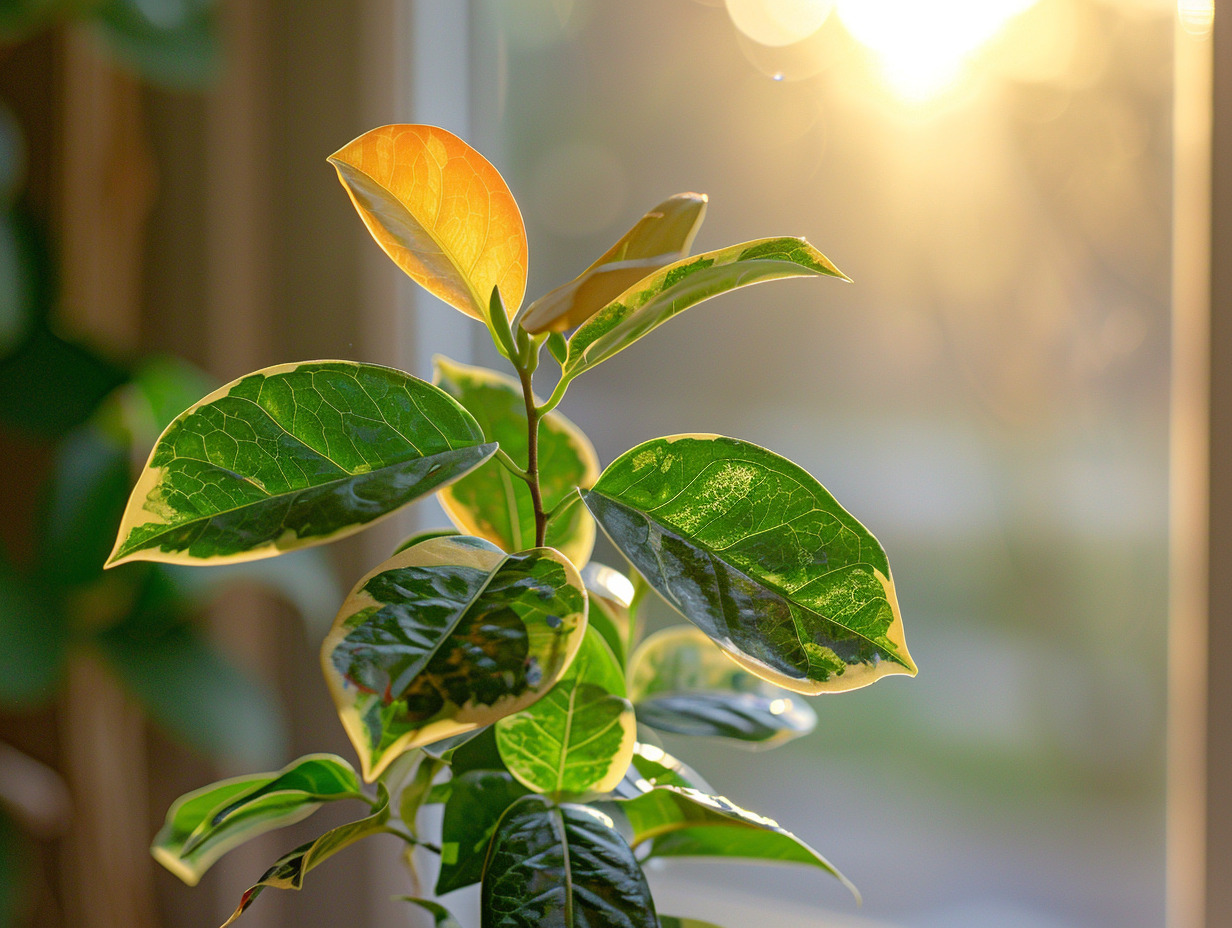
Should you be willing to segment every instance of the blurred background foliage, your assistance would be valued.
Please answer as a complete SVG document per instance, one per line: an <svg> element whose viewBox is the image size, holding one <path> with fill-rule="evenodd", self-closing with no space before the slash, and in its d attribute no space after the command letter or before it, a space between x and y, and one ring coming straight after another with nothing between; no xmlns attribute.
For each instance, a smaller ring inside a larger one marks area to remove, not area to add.
<svg viewBox="0 0 1232 928"><path fill-rule="evenodd" d="M327 627L339 594L329 563L317 551L197 574L185 568L140 563L102 572L135 473L169 420L214 387L202 372L176 357L110 351L62 320L63 298L53 216L27 189L27 167L49 162L53 155L28 139L15 113L0 98L0 447L6 450L6 521L0 534L0 718L47 718L75 659L101 662L157 727L201 755L249 768L276 766L287 754L287 722L274 688L214 643L201 617L221 592L237 583L258 584L279 593L309 621L314 640ZM0 5L0 56L69 28L88 34L117 64L148 84L168 91L200 91L213 86L224 64L214 0L5 0ZM0 928L46 920L36 910L36 894L47 892L38 840L58 837L73 826L73 796L54 769L0 742Z"/></svg>

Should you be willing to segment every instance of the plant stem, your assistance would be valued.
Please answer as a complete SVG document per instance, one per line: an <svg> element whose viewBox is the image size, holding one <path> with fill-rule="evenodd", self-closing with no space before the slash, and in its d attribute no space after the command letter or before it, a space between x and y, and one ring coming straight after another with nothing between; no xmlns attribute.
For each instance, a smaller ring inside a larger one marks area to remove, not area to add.
<svg viewBox="0 0 1232 928"><path fill-rule="evenodd" d="M515 476L524 481L530 482L530 475L519 467L509 454L498 448L496 452L495 457L501 464Z"/></svg>
<svg viewBox="0 0 1232 928"><path fill-rule="evenodd" d="M539 425L543 412L535 405L532 383L532 374L528 369L519 368L518 372L522 386L527 417L528 435L528 463L526 473L528 486L531 494L535 518L535 547L543 547L545 543L547 518L543 505L539 476L538 455L538 441Z"/></svg>

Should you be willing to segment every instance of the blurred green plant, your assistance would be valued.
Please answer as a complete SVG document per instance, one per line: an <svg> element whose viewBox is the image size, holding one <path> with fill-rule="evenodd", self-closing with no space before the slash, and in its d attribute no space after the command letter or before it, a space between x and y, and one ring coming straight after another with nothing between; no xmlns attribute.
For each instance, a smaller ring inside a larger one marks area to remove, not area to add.
<svg viewBox="0 0 1232 928"><path fill-rule="evenodd" d="M440 856L436 895L479 883L482 928L596 925L648 928L698 923L657 914L641 865L648 859L691 856L797 863L846 879L820 854L779 824L715 794L700 776L650 742L656 729L769 748L811 731L817 716L799 696L850 690L891 674L914 675L887 557L878 542L809 473L771 451L737 439L699 433L650 439L601 469L586 434L555 411L571 382L688 308L736 287L787 277L844 276L805 240L779 236L689 256L707 199L684 193L660 203L577 279L520 309L526 286L527 242L519 208L497 170L462 140L437 127L405 125L374 129L330 157L346 190L376 242L415 282L484 325L516 377L439 358L432 384L395 369L350 361L286 363L244 376L189 405L160 436L129 500L108 563L227 565L265 560L349 535L435 491L456 528L413 535L353 587L321 646L323 672L361 769L334 755L305 756L281 770L223 781L187 794L172 806L152 848L157 860L192 885L221 854L249 838L301 820L329 801L360 801L365 813L288 852L243 894L229 925L267 888L300 889L309 870L359 839L386 832L404 840L408 866L417 847ZM642 639L639 606L650 589L693 623ZM630 564L627 573L589 562L598 524ZM532 380L545 345L560 371L548 400L535 396ZM421 834L418 812L431 803L444 805L439 841ZM437 902L409 898L445 927L457 923Z"/></svg>

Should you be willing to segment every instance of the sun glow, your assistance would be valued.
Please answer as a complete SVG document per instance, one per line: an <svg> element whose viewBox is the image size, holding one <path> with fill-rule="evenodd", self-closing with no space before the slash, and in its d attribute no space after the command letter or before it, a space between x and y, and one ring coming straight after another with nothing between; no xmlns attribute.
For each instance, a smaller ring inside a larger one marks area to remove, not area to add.
<svg viewBox="0 0 1232 928"><path fill-rule="evenodd" d="M994 37L1014 18L1034 5L1038 0L935 0L927 4L915 0L837 0L836 12L849 33L878 57L887 82L905 99L926 100L954 83L973 54Z"/></svg>

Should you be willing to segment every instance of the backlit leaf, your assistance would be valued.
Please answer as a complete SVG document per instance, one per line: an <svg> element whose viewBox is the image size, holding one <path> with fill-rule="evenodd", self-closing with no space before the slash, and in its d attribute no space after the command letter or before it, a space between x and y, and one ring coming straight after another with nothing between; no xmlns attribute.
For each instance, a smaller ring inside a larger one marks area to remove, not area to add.
<svg viewBox="0 0 1232 928"><path fill-rule="evenodd" d="M440 492L439 499L448 516L464 532L486 538L507 551L518 551L535 545L534 507L528 486L499 462L492 459ZM528 436L524 397L519 382L495 371L463 365L438 355L434 360L434 382L470 412L480 426L487 441L496 443L522 467L527 464ZM545 511L554 508L575 486L588 487L599 477L598 458L589 440L567 417L551 411L541 421L539 429L539 459L540 485ZM595 537L594 521L580 502L559 513L548 525L545 544L562 552L576 565L583 566L590 557Z"/></svg>
<svg viewBox="0 0 1232 928"><path fill-rule="evenodd" d="M693 918L659 915L659 928L720 928L712 923Z"/></svg>
<svg viewBox="0 0 1232 928"><path fill-rule="evenodd" d="M829 260L806 241L799 238L773 238L753 241L683 259L661 269L635 283L588 319L569 339L569 353L563 368L564 376L571 379L609 358L678 313L723 292L768 280L805 276L845 277Z"/></svg>
<svg viewBox="0 0 1232 928"><path fill-rule="evenodd" d="M389 816L389 796L383 784L378 784L379 800L372 814L360 820L335 827L313 841L305 843L281 858L264 874L258 882L245 891L237 908L224 924L223 928L237 920L265 888L274 888L288 890L299 890L307 873L333 855L364 838L385 831Z"/></svg>
<svg viewBox="0 0 1232 928"><path fill-rule="evenodd" d="M644 876L630 849L606 815L590 807L572 804L552 805L540 796L528 796L511 805L498 825L487 860L481 890L481 928L658 928L654 905Z"/></svg>
<svg viewBox="0 0 1232 928"><path fill-rule="evenodd" d="M389 125L366 132L329 158L372 237L405 273L435 296L482 322L493 288L499 286L508 317L512 317L524 299L527 266L527 240L519 208L499 172L472 147L445 129L421 125Z"/></svg>
<svg viewBox="0 0 1232 928"><path fill-rule="evenodd" d="M170 806L163 826L155 837L151 850L156 860L190 886L195 885L210 866L227 851L256 836L301 820L314 812L323 802L336 799L360 798L354 772L344 760L331 755L307 755L277 772L242 776L222 781L186 794Z"/></svg>
<svg viewBox="0 0 1232 928"><path fill-rule="evenodd" d="M623 574L609 567L591 562L584 567L581 574L589 595L590 602L589 623L601 634L622 667L627 667L631 643L636 640L637 628L631 614L635 589L631 580Z"/></svg>
<svg viewBox="0 0 1232 928"><path fill-rule="evenodd" d="M362 579L347 599L322 647L322 664L342 721L360 757L366 779L375 778L400 752L472 730L530 705L553 686L580 645L586 622L586 597L575 568L553 549L536 549L508 556L481 539L462 536L431 539L399 553Z"/></svg>
<svg viewBox="0 0 1232 928"><path fill-rule="evenodd" d="M529 708L496 722L496 739L502 760L516 779L536 792L581 794L612 791L624 776L631 760L637 728L632 705L625 697L624 675L610 650L597 631L587 628L585 640L566 673L550 692Z"/></svg>
<svg viewBox="0 0 1232 928"><path fill-rule="evenodd" d="M617 798L630 799L649 791L658 786L667 785L699 790L705 793L714 793L713 789L695 770L657 746L639 742L635 744L631 767L616 792Z"/></svg>
<svg viewBox="0 0 1232 928"><path fill-rule="evenodd" d="M630 695L635 704L639 722L664 731L692 735L729 738L768 746L780 744L813 730L817 721L815 712L800 697L764 681L728 658L704 633L691 625L661 630L642 643L633 656L630 673Z"/></svg>
<svg viewBox="0 0 1232 928"><path fill-rule="evenodd" d="M480 881L489 843L498 821L512 803L528 793L508 772L491 770L471 770L453 779L449 797L445 805L441 831L440 870L434 893L439 895Z"/></svg>
<svg viewBox="0 0 1232 928"><path fill-rule="evenodd" d="M616 546L663 597L752 673L793 691L811 694L857 688L890 674L915 674L916 669L907 651L890 569L883 548L813 477L787 459L752 444L720 436L686 435L651 440L625 453L606 469L592 490L582 492L587 506Z"/></svg>
<svg viewBox="0 0 1232 928"><path fill-rule="evenodd" d="M109 566L135 559L188 563L252 560L349 535L474 468L494 452L469 414L440 389L394 369L343 361L322 361L273 366L229 383L177 417L159 439L129 501Z"/></svg>
<svg viewBox="0 0 1232 928"><path fill-rule="evenodd" d="M670 786L660 786L636 798L618 802L632 830L632 847L653 840L650 856L715 856L767 861L799 863L819 868L838 878L858 897L856 889L829 861L773 820L741 808L725 798L692 789Z"/></svg>
<svg viewBox="0 0 1232 928"><path fill-rule="evenodd" d="M687 256L705 215L707 200L704 194L682 193L669 198L650 210L611 248L575 279L555 289L528 306L521 320L521 326L531 333L547 331L564 332L581 324L622 293L661 267Z"/></svg>
<svg viewBox="0 0 1232 928"><path fill-rule="evenodd" d="M461 928L460 924L452 914L444 907L433 901L407 896L403 896L398 899L415 905L423 909L431 915L435 928ZM681 928L688 928L688 926L681 926Z"/></svg>

